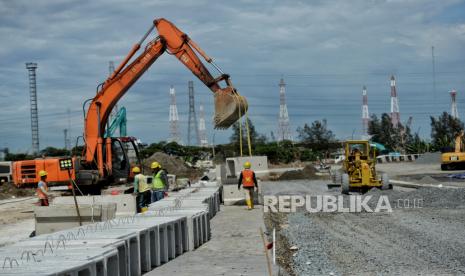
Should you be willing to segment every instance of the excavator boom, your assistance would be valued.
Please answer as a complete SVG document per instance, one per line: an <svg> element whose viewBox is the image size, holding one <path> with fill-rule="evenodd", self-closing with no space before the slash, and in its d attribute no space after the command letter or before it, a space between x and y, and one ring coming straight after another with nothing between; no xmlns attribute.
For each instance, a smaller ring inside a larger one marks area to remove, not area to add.
<svg viewBox="0 0 465 276"><path fill-rule="evenodd" d="M214 93L215 113L214 118L215 128L227 128L244 115L248 108L246 100L235 89L228 75L223 73L210 57L206 55L198 45L166 19L157 19L139 43L135 44L126 58L106 81L89 106L85 121L85 141L86 145L84 158L87 163L93 163L97 155L97 163L101 176L104 172L103 148L105 128L111 111L117 102L150 66L165 52L175 56L179 60ZM141 54L129 63L140 49L142 44L155 27L159 35L145 46ZM203 57L207 62L212 64L220 73L219 77L214 78L199 58L197 54ZM107 170L110 165L110 160L106 160ZM223 80L226 84L223 89L220 84Z"/></svg>

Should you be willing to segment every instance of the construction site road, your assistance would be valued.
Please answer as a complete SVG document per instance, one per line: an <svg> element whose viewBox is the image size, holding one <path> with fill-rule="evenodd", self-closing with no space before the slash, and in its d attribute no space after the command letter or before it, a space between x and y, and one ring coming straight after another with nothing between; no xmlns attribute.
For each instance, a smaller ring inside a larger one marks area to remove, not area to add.
<svg viewBox="0 0 465 276"><path fill-rule="evenodd" d="M286 241L277 241L277 246L285 245L291 248L277 249L281 254L277 260L289 260L290 275L465 275L465 191L461 189L448 189L430 188L410 189L393 187L395 189L385 191L373 190L366 194L371 196L375 199L381 195L386 195L391 203L392 212L370 213L366 212L352 213L310 213L304 210L284 215L265 213L265 222L268 216L280 217L279 221L274 218L272 227L277 229L279 238ZM266 195L340 195L340 189L327 190L328 181L318 180L298 180L300 181L262 182L262 192ZM396 202L404 202L407 198L411 203L414 198L422 199L422 205L415 208L404 206L396 206Z"/></svg>
<svg viewBox="0 0 465 276"><path fill-rule="evenodd" d="M0 247L5 245L14 243L21 240L27 239L34 229L33 209L34 205L37 201L37 197L24 197L22 198L8 199L0 200Z"/></svg>
<svg viewBox="0 0 465 276"><path fill-rule="evenodd" d="M188 252L144 275L175 275L179 276L202 275L242 275L259 276L268 275L266 258L264 252L264 246L259 231L260 227L265 230L263 223L263 212L261 206L257 206L254 210L248 211L245 206L222 206L220 211L211 221L212 239L194 251Z"/></svg>

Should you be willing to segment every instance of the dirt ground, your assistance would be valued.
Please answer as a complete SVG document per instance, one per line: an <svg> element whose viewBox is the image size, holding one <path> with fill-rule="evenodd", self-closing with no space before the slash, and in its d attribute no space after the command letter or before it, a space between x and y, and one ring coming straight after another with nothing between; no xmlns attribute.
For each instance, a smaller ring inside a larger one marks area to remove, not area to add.
<svg viewBox="0 0 465 276"><path fill-rule="evenodd" d="M30 187L22 188L18 188L14 185L11 183L2 183L4 184L0 184L0 200L4 199L8 199L21 197L32 196L35 194L35 189Z"/></svg>
<svg viewBox="0 0 465 276"><path fill-rule="evenodd" d="M23 198L8 199L0 200L0 247L9 244L28 238L30 234L34 229L33 209L37 201L36 197L21 197Z"/></svg>

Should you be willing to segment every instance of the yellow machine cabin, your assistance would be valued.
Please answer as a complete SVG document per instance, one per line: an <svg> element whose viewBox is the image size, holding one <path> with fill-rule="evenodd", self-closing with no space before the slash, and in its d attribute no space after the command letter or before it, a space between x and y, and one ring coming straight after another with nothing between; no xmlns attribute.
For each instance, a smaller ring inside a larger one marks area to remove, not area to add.
<svg viewBox="0 0 465 276"><path fill-rule="evenodd" d="M376 159L375 150L370 147L369 141L365 140L350 140L345 142L344 143L344 150L345 158L340 171L336 171L333 175L333 180L334 184L328 185L332 187L337 186L341 186L343 194L347 194L351 191L361 192L365 192L374 187L382 189L387 189L391 188L387 174L383 174L380 178L376 170Z"/></svg>

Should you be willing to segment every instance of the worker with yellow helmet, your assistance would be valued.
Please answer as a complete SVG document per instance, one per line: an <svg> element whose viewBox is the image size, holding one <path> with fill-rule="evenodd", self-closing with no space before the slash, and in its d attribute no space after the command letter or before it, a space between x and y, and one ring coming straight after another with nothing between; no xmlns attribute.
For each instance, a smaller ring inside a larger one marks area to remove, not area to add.
<svg viewBox="0 0 465 276"><path fill-rule="evenodd" d="M245 191L246 198L246 202L248 209L248 210L252 210L254 207L254 186L258 194L258 185L255 173L251 168L251 163L248 161L244 163L244 169L241 173L239 177L238 184L238 189L240 190L241 185L242 185Z"/></svg>
<svg viewBox="0 0 465 276"><path fill-rule="evenodd" d="M49 198L47 181L47 177L48 173L44 170L40 170L39 173L40 181L38 182L38 186L36 190L36 193L40 202L40 206L49 206Z"/></svg>
<svg viewBox="0 0 465 276"><path fill-rule="evenodd" d="M138 213L143 212L147 210L147 207L150 203L150 188L148 184L147 183L146 177L142 174L141 175L141 171L139 167L135 167L131 170L134 174L134 193L137 194L136 200L137 202L137 211Z"/></svg>
<svg viewBox="0 0 465 276"><path fill-rule="evenodd" d="M151 163L151 167L153 175L152 192L152 196L151 201L154 202L158 201L164 198L164 194L168 189L168 180L166 171L162 169L161 165L157 162L155 161Z"/></svg>

